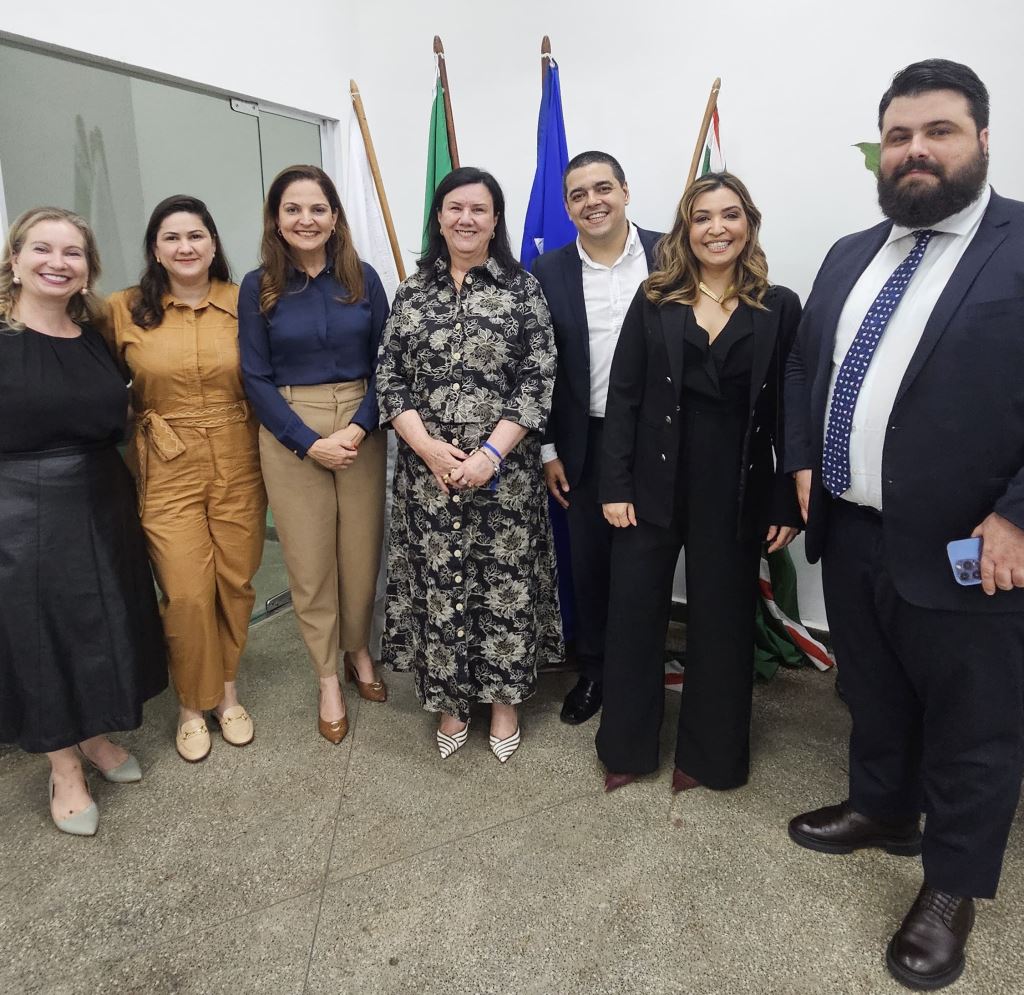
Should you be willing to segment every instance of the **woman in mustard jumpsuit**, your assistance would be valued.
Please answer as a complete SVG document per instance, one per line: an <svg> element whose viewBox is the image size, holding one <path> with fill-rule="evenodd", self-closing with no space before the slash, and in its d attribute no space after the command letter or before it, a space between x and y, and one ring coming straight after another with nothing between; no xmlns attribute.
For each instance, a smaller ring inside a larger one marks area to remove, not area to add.
<svg viewBox="0 0 1024 995"><path fill-rule="evenodd" d="M238 286L233 285L214 221L202 200L176 195L158 204L151 217L145 235L146 265L139 286L116 293L110 299L110 337L131 380L136 429L129 460L137 481L140 515L158 585L172 679L180 704L176 747L185 761L196 762L210 753L211 741L204 715L209 710L227 742L240 746L253 740L253 721L238 700L235 682L254 601L252 580L261 560L265 528L266 499L260 472L256 425L242 386L237 339Z"/></svg>

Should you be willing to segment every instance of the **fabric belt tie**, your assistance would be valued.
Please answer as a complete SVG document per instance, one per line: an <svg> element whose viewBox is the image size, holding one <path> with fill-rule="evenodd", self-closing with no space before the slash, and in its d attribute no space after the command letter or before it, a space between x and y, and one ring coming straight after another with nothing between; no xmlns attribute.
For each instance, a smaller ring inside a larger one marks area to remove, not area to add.
<svg viewBox="0 0 1024 995"><path fill-rule="evenodd" d="M214 428L245 422L249 419L250 407L246 400L212 406L181 410L159 414L153 409L148 409L138 418L135 436L138 510L141 517L145 502L149 449L154 450L161 460L168 462L183 454L188 448L172 426L187 428Z"/></svg>

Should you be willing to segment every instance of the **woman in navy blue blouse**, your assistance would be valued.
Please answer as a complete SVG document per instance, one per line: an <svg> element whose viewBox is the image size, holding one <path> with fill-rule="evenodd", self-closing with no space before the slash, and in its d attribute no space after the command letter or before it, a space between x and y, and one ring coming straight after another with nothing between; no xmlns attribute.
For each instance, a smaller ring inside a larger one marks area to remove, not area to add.
<svg viewBox="0 0 1024 995"><path fill-rule="evenodd" d="M368 645L383 533L386 444L379 425L374 376L380 336L389 312L387 297L375 270L358 258L335 186L319 166L301 165L286 168L272 181L265 204L260 268L244 277L239 296L239 333L243 376L248 396L260 421L260 452L264 479L291 586L292 600L306 646L320 682L319 732L333 743L341 742L349 723L337 675L338 649L345 651L345 671L363 699L386 701L386 686L377 679Z"/></svg>

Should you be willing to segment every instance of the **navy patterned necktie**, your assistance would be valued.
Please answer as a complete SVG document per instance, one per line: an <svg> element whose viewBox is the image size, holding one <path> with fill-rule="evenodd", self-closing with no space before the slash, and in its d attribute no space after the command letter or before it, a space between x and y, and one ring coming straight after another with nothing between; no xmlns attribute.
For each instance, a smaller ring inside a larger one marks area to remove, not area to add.
<svg viewBox="0 0 1024 995"><path fill-rule="evenodd" d="M859 391L876 348L891 317L901 300L924 255L927 246L936 231L925 229L914 231L915 245L887 280L868 310L843 360L836 377L829 413L824 447L822 480L828 492L838 498L850 488L852 481L850 462L850 440L853 416Z"/></svg>

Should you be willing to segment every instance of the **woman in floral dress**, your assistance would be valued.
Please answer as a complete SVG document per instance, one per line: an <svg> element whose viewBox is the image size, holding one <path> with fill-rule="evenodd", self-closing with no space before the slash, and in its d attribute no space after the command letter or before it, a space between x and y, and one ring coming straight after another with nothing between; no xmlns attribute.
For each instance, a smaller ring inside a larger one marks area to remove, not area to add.
<svg viewBox="0 0 1024 995"><path fill-rule="evenodd" d="M394 670L413 670L423 707L442 713L436 739L443 759L466 743L472 702L491 704L490 744L503 764L520 744L517 705L534 694L538 665L559 660L562 654L550 531L540 458L540 434L549 412L556 358L549 312L537 281L516 262L508 242L502 191L490 173L466 167L451 172L437 188L430 212L427 247L416 273L400 286L381 346L377 385L382 421L391 423L400 437L388 558L389 580L382 657Z"/></svg>

